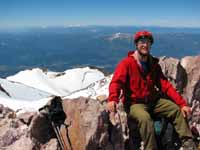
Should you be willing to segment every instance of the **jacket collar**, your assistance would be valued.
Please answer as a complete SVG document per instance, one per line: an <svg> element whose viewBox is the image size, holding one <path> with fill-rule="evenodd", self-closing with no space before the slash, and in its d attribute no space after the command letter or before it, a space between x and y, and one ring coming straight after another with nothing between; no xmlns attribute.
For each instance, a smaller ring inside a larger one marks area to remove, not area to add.
<svg viewBox="0 0 200 150"><path fill-rule="evenodd" d="M151 55L150 54L148 59L150 60L148 60L150 64L150 69L151 67L150 71L151 69L150 73L153 69L154 71L154 68L158 65L159 59L155 57L154 57ZM128 57L132 57L137 63L139 65L140 69L142 68L141 64L136 54L136 50L133 50L128 52Z"/></svg>

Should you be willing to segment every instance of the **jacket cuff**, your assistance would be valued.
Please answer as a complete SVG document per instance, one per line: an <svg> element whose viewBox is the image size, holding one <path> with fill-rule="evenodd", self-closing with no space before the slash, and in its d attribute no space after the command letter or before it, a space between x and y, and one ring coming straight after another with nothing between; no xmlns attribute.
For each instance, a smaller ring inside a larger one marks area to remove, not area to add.
<svg viewBox="0 0 200 150"><path fill-rule="evenodd" d="M113 99L109 98L108 97L108 102L114 101L114 102L118 103L119 102L117 98L111 98Z"/></svg>

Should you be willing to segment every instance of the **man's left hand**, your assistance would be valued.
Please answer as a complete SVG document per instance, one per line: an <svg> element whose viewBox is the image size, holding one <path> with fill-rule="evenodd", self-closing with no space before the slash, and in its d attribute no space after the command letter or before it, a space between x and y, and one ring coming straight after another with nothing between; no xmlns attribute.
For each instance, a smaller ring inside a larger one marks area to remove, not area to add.
<svg viewBox="0 0 200 150"><path fill-rule="evenodd" d="M181 109L182 115L183 113L184 118L189 117L191 114L191 108L187 106L183 106Z"/></svg>

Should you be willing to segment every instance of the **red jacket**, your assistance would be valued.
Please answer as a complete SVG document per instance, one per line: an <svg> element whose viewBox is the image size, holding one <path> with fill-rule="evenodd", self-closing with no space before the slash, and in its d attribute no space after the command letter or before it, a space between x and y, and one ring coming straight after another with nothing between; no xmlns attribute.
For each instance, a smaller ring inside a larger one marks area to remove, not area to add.
<svg viewBox="0 0 200 150"><path fill-rule="evenodd" d="M186 106L187 104L185 100L177 92L172 85L163 74L160 66L158 63L158 59L151 56L149 58L150 66L150 70L146 76L144 76L144 71L137 61L132 55L135 51L131 51L128 53L128 57L124 58L118 65L115 71L112 79L109 86L109 96L108 100L110 101L114 101L119 102L119 98L121 91L122 91L124 99L126 100L127 99L131 100L131 104L138 103L145 103L149 101L155 100L161 92L165 94L172 99L175 103L181 107Z"/></svg>

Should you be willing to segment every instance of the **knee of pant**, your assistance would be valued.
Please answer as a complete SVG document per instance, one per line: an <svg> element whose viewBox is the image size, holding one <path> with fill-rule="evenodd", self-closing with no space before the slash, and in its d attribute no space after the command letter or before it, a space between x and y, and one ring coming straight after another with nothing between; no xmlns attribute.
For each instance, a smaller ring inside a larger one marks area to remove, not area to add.
<svg viewBox="0 0 200 150"><path fill-rule="evenodd" d="M180 113L181 111L180 112L180 107L176 105L173 105L172 111L175 113Z"/></svg>
<svg viewBox="0 0 200 150"><path fill-rule="evenodd" d="M170 118L178 117L178 116L182 115L180 108L176 105L174 105L169 112L167 117Z"/></svg>

